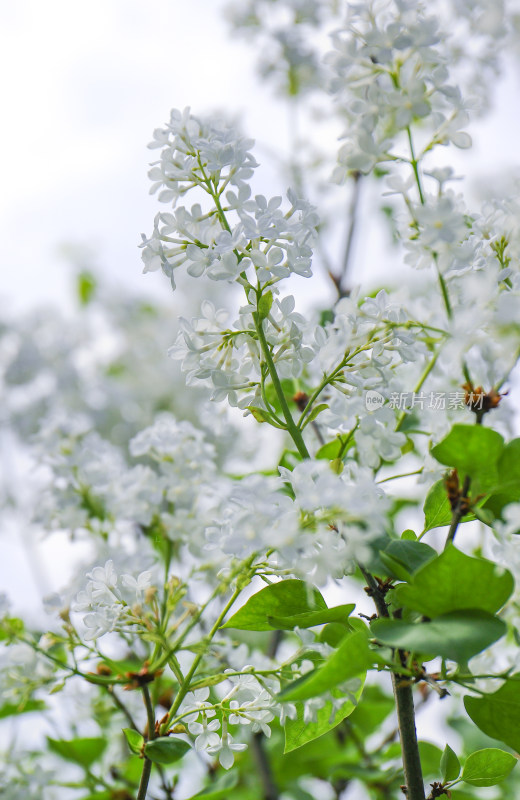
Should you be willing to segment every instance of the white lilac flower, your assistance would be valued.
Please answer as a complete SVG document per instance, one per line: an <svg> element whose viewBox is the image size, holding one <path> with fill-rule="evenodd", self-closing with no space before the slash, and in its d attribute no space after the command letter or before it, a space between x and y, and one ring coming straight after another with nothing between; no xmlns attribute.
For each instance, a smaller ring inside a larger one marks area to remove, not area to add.
<svg viewBox="0 0 520 800"><path fill-rule="evenodd" d="M190 733L196 737L195 742L195 748L197 752L207 751L212 748L219 746L220 738L216 731L220 730L220 721L217 719L208 720L207 716L202 715L199 722L191 722L188 726Z"/></svg>
<svg viewBox="0 0 520 800"><path fill-rule="evenodd" d="M87 577L91 579L92 593L94 599L106 595L106 590L111 590L116 587L118 579L117 573L114 568L113 561L110 559L105 563L104 567L95 567L91 572L87 573Z"/></svg>
<svg viewBox="0 0 520 800"><path fill-rule="evenodd" d="M509 503L502 511L503 522L499 521L494 522L494 527L503 542L505 543L511 535L519 534L520 530L520 503Z"/></svg>
<svg viewBox="0 0 520 800"><path fill-rule="evenodd" d="M376 411L366 416L360 421L359 428L355 435L355 440L361 465L375 468L379 467L381 460L394 461L401 455L401 449L407 440L405 435L395 431L395 415L386 405Z"/></svg>
<svg viewBox="0 0 520 800"><path fill-rule="evenodd" d="M130 441L130 452L134 457L149 456L158 466L160 477L154 471L156 491L164 493L167 500L174 504L176 509L194 513L200 498L200 486L205 483L211 483L215 476L215 450L212 444L206 441L203 432L197 429L189 421L176 421L171 414L159 414L153 425L140 432Z"/></svg>
<svg viewBox="0 0 520 800"><path fill-rule="evenodd" d="M147 589L151 586L152 572L147 570L140 573L137 578L129 574L123 574L121 577L121 582L123 586L131 590L135 595L136 602L140 601L146 589Z"/></svg>
<svg viewBox="0 0 520 800"><path fill-rule="evenodd" d="M148 570L142 571L137 577L125 572L120 580L111 559L105 563L104 567L98 566L91 570L86 577L91 579L87 582L85 589L79 592L71 607L73 612L81 614L86 630L84 637L86 641L94 640L109 632L120 631L133 626L139 622L133 614L132 607L141 602L143 595L151 585L152 577L152 572Z"/></svg>
<svg viewBox="0 0 520 800"><path fill-rule="evenodd" d="M233 765L235 756L234 753L244 751L247 747L247 745L243 743L235 743L232 737L227 730L227 722L225 717L222 724L222 734L218 744L213 745L208 749L208 753L211 755L217 756L222 767L229 770Z"/></svg>
<svg viewBox="0 0 520 800"><path fill-rule="evenodd" d="M176 344L169 351L170 357L182 360L182 368L187 374L187 382L191 384L200 382L214 386L212 399L219 401L227 398L232 407L239 404L238 392L245 391L250 392L258 384L256 379L260 374L260 358L257 340L249 334L249 326L254 327L250 319L240 319L230 327L228 323L229 312L215 309L209 301L204 301L201 308L203 316L192 320L180 319L180 329Z"/></svg>
<svg viewBox="0 0 520 800"><path fill-rule="evenodd" d="M313 208L289 190L288 197L291 206L288 212L281 211L282 197L275 197L268 200L261 194L251 199L248 183L257 164L250 152L254 142L241 136L233 126L218 119L204 120L194 117L187 108L183 113L172 111L169 125L154 134L153 148L161 148L161 159L151 168L152 193L159 190L159 200L176 205L179 198L193 189L206 194L206 205L194 204L189 212L184 206L156 216L153 234L148 238L143 235L142 248L145 273L163 268L175 288L175 270L183 264L193 278L204 274L217 281L238 279L242 272L247 272L252 281L254 271L258 282L287 277L291 272L309 277L313 243L318 219ZM222 204L220 198L225 189L228 205Z"/></svg>
<svg viewBox="0 0 520 800"><path fill-rule="evenodd" d="M312 580L321 585L329 577L339 578L353 569L356 562L365 559L370 553L370 542L384 531L389 502L382 491L374 482L372 473L350 462L339 476L331 470L328 461L309 461L297 465L292 472L280 467L281 477L292 485L295 498L295 506L306 513L306 525L297 537L277 545L280 566L286 566L304 577L312 576Z"/></svg>
<svg viewBox="0 0 520 800"><path fill-rule="evenodd" d="M183 716L183 720L189 725L197 720L203 710L205 716L210 717L214 716L215 712L207 702L209 695L209 687L204 687L192 692L188 692L185 696L180 710L183 714L193 708L193 713Z"/></svg>
<svg viewBox="0 0 520 800"><path fill-rule="evenodd" d="M340 181L351 171L369 172L379 163L393 159L393 142L404 142L404 132L419 120L427 120L432 138L430 146L451 142L461 148L471 144L468 135L460 130L467 122L459 91L448 84L448 65L456 59L456 47L451 51L435 19L427 16L423 5L409 7L403 2L370 3L350 5L346 26L333 36L334 51L326 57L332 73L331 91L345 113L349 123L338 158L339 164L334 177Z"/></svg>
<svg viewBox="0 0 520 800"><path fill-rule="evenodd" d="M234 485L223 507L223 516L217 525L208 528L206 534L209 546L218 546L222 552L239 557L258 551L262 552L270 548L278 548L297 539L299 532L299 514L291 498L281 492L282 485L279 479L259 475L246 478Z"/></svg>
<svg viewBox="0 0 520 800"><path fill-rule="evenodd" d="M255 698L245 702L240 702L237 700L232 700L229 707L230 709L229 721L231 724L252 725L252 732L262 731L267 738L271 737L271 729L268 724L274 719L274 715L270 708L274 704L267 692L263 691ZM269 708L264 706L267 701Z"/></svg>
<svg viewBox="0 0 520 800"><path fill-rule="evenodd" d="M317 722L317 716L319 711L325 706L329 699L325 696L321 696L305 700L304 704L303 721L308 724Z"/></svg>
<svg viewBox="0 0 520 800"><path fill-rule="evenodd" d="M84 635L85 641L93 641L107 633L113 631L123 612L122 608L105 606L100 610L86 614L83 618L83 622L87 630Z"/></svg>

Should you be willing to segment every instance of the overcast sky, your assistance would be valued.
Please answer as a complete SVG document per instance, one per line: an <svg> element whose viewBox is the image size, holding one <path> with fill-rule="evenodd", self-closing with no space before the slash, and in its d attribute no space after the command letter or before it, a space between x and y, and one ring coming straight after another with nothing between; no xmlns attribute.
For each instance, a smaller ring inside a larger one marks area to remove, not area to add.
<svg viewBox="0 0 520 800"><path fill-rule="evenodd" d="M1 5L0 63L3 79L2 105L4 112L0 133L2 184L2 260L0 298L20 310L44 300L66 305L72 271L63 249L91 250L95 263L115 279L146 290L166 286L158 276L142 277L138 244L140 232L151 232L153 217L158 208L156 199L148 196L147 164L154 155L146 149L152 130L167 121L170 108L190 105L199 113L219 107L244 114L246 133L275 147L284 136L284 116L274 109L269 91L260 87L254 76L255 48L230 36L220 0L91 0L87 3L71 0L19 0ZM496 115L473 130L475 146L470 153L452 152L463 173L475 165L487 174L518 165L517 146L520 135L518 76L513 69L495 91ZM265 170L258 180L270 180Z"/></svg>
<svg viewBox="0 0 520 800"><path fill-rule="evenodd" d="M1 6L0 62L3 78L3 108L8 110L0 127L0 143L2 178L3 274L1 296L13 297L20 308L44 298L63 302L67 294L67 277L71 273L59 251L65 244L91 248L99 264L126 281L143 282L138 244L140 231L150 232L157 209L157 199L148 197L147 166L154 154L145 149L154 128L167 121L170 108L190 105L199 112L221 107L244 111L254 79L249 50L244 43L231 44L226 23L222 20L221 3L208 0L91 0L87 3L68 0L21 0ZM261 116L252 105L249 115L252 123Z"/></svg>

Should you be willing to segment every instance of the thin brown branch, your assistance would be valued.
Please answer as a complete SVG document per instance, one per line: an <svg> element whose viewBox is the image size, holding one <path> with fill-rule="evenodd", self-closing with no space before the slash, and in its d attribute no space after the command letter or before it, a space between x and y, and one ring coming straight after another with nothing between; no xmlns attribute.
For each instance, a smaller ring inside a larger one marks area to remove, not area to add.
<svg viewBox="0 0 520 800"><path fill-rule="evenodd" d="M451 522L445 545L445 549L454 540L460 521L467 512L467 500L469 491L471 484L471 478L466 474L460 496L453 510Z"/></svg>
<svg viewBox="0 0 520 800"><path fill-rule="evenodd" d="M279 793L273 775L269 759L265 750L265 738L262 732L258 732L252 735L251 744L252 752L256 763L262 789L262 800L279 800Z"/></svg>
<svg viewBox="0 0 520 800"><path fill-rule="evenodd" d="M115 704L125 716L132 729L139 731L139 729L132 715L127 707L115 692L114 686L108 685L106 689L112 698Z"/></svg>
<svg viewBox="0 0 520 800"><path fill-rule="evenodd" d="M352 174L353 180L353 186L349 204L348 215L349 223L347 231L342 261L339 273L334 275L329 269L329 274L337 290L339 299L349 296L351 290L346 285L346 279L350 269L354 238L357 225L360 195L361 173L356 172Z"/></svg>
<svg viewBox="0 0 520 800"><path fill-rule="evenodd" d="M424 784L415 724L415 712L413 698L412 686L408 678L394 671L391 678L396 706L399 732L400 736L407 800L425 800ZM370 573L359 564L362 574L367 582L370 595L374 601L379 616L389 618L390 616L383 588ZM404 655L398 651L402 661Z"/></svg>

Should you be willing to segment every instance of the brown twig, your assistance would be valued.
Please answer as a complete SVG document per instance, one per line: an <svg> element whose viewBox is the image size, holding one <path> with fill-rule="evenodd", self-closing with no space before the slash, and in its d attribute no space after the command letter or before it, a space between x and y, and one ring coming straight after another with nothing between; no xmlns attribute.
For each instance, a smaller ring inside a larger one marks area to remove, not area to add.
<svg viewBox="0 0 520 800"><path fill-rule="evenodd" d="M471 484L471 479L469 475L466 474L460 495L453 509L452 518L445 545L445 550L449 543L453 542L459 524L461 520L468 511L468 495Z"/></svg>
<svg viewBox="0 0 520 800"><path fill-rule="evenodd" d="M279 795L278 788L275 783L269 760L264 747L265 738L263 732L258 732L252 735L251 744L252 750L257 766L262 788L262 800L279 800Z"/></svg>
<svg viewBox="0 0 520 800"><path fill-rule="evenodd" d="M360 195L361 173L355 171L352 175L354 183L350 199L348 214L349 221L341 267L339 274L335 274L329 271L329 275L335 285L339 299L350 296L350 289L345 286L345 279L350 269L350 265L354 238L357 223Z"/></svg>
<svg viewBox="0 0 520 800"><path fill-rule="evenodd" d="M402 750L403 769L406 783L405 787L407 800L425 800L425 796L423 778L415 724L415 712L413 698L412 687L408 679L397 672L392 672L392 683L397 713L399 731ZM390 614L385 598L385 589L381 582L377 581L365 568L359 565L377 609L379 617L389 618Z"/></svg>

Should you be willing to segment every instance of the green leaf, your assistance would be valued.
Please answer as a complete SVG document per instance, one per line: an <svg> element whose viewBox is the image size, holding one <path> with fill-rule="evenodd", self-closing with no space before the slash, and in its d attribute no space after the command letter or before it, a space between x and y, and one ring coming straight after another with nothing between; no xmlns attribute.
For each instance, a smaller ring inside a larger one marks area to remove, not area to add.
<svg viewBox="0 0 520 800"><path fill-rule="evenodd" d="M134 729L128 728L122 729L129 747L132 752L138 755L140 755L145 742L144 738L139 732Z"/></svg>
<svg viewBox="0 0 520 800"><path fill-rule="evenodd" d="M520 438L516 438L508 443L504 448L498 462L499 486L501 491L511 497L511 502L520 500Z"/></svg>
<svg viewBox="0 0 520 800"><path fill-rule="evenodd" d="M203 800L227 800L230 796L229 791L235 787L238 781L238 771L234 771L226 774L215 780L206 788L189 798L189 800L196 800L196 798L203 798Z"/></svg>
<svg viewBox="0 0 520 800"><path fill-rule="evenodd" d="M487 735L504 743L520 753L520 672L507 679L503 685L494 693L478 697L466 696L464 700L464 705L469 716L479 729Z"/></svg>
<svg viewBox="0 0 520 800"><path fill-rule="evenodd" d="M275 629L268 621L268 617L288 617L315 611L327 610L327 605L320 592L303 581L295 579L287 579L267 586L251 597L222 627L244 630L267 631Z"/></svg>
<svg viewBox="0 0 520 800"><path fill-rule="evenodd" d="M353 436L348 440L346 435L343 436L339 435L333 440L321 446L314 457L318 459L334 460L344 454L355 442Z"/></svg>
<svg viewBox="0 0 520 800"><path fill-rule="evenodd" d="M437 527L447 526L451 523L453 512L451 508L443 478L432 485L428 493L423 508L425 519L424 530L425 532ZM475 517L473 513L468 513L461 520L461 522L472 521Z"/></svg>
<svg viewBox="0 0 520 800"><path fill-rule="evenodd" d="M329 407L329 405L325 403L316 405L305 419L303 426L304 427L316 419L316 418L321 412Z"/></svg>
<svg viewBox="0 0 520 800"><path fill-rule="evenodd" d="M344 623L329 623L322 628L317 637L317 641L329 644L332 648L337 648L342 641L352 628L352 619L348 628Z"/></svg>
<svg viewBox="0 0 520 800"><path fill-rule="evenodd" d="M0 720L10 716L19 715L19 714L45 710L46 706L45 702L41 700L30 699L23 702L17 703L7 703L0 706Z"/></svg>
<svg viewBox="0 0 520 800"><path fill-rule="evenodd" d="M506 633L507 627L503 621L492 615L479 610L454 611L437 617L433 620L425 622L408 622L396 619L379 619L371 623L371 630L378 641L391 647L400 648L432 657L438 656L464 663L470 658L488 647Z"/></svg>
<svg viewBox="0 0 520 800"><path fill-rule="evenodd" d="M493 614L503 606L512 593L514 586L513 577L509 571L500 569L496 564L485 559L471 557L464 554L453 545L449 545L440 555L430 561L415 574L410 585L400 585L392 593L398 605L403 605L428 617L435 617L452 611L466 609L479 609Z"/></svg>
<svg viewBox="0 0 520 800"><path fill-rule="evenodd" d="M261 423L266 422L275 427L280 428L282 427L276 422L272 416L267 410L257 407L252 406L248 406L248 410L252 415L257 422Z"/></svg>
<svg viewBox="0 0 520 800"><path fill-rule="evenodd" d="M265 319L269 315L273 302L273 295L271 291L267 291L259 299L257 308L259 316L261 320Z"/></svg>
<svg viewBox="0 0 520 800"><path fill-rule="evenodd" d="M395 705L394 699L390 696L384 693L381 687L376 684L365 686L362 700L355 709L349 719L349 723L352 725L365 736L369 736L378 730L383 721L394 711Z"/></svg>
<svg viewBox="0 0 520 800"><path fill-rule="evenodd" d="M79 300L81 305L87 305L92 300L97 288L97 281L93 274L89 271L86 270L79 273L77 277L77 291Z"/></svg>
<svg viewBox="0 0 520 800"><path fill-rule="evenodd" d="M101 737L85 738L78 738L70 740L57 740L47 737L49 749L64 759L88 768L97 760L101 757L107 745L107 741Z"/></svg>
<svg viewBox="0 0 520 800"><path fill-rule="evenodd" d="M349 626L348 617L355 608L355 604L346 604L329 609L307 612L295 615L288 615L278 616L268 615L267 620L270 626L278 630L290 630L296 627L303 628L307 628L328 623L337 622Z"/></svg>
<svg viewBox="0 0 520 800"><path fill-rule="evenodd" d="M138 784L142 775L143 763L142 757L132 754L127 756L124 760L117 765L122 778L135 784Z"/></svg>
<svg viewBox="0 0 520 800"><path fill-rule="evenodd" d="M24 632L25 626L24 622L22 619L15 617L4 617L0 622L0 641L8 640L9 641L14 640Z"/></svg>
<svg viewBox="0 0 520 800"><path fill-rule="evenodd" d="M335 727L352 713L356 707L363 690L364 678L359 680L359 686L352 694L352 699L346 699L334 715L332 702L328 701L325 705L318 710L316 722L308 722L304 720L304 703L296 702L297 715L296 719L287 719L285 726L285 746L284 753L290 752L323 735ZM333 690L332 695L337 698L342 696L338 690Z"/></svg>
<svg viewBox="0 0 520 800"><path fill-rule="evenodd" d="M292 471L298 463L301 463L302 459L301 455L297 451L286 449L282 453L278 466L284 467Z"/></svg>
<svg viewBox="0 0 520 800"><path fill-rule="evenodd" d="M181 739L173 737L159 737L146 743L144 750L144 755L150 760L156 763L167 764L173 763L181 759L191 747L189 743Z"/></svg>
<svg viewBox="0 0 520 800"><path fill-rule="evenodd" d="M459 790L458 784L455 789L450 789L451 800L476 800L475 796L472 791L469 795L467 792Z"/></svg>
<svg viewBox="0 0 520 800"><path fill-rule="evenodd" d="M443 780L444 783L455 780L459 776L460 770L460 763L458 757L448 744L446 745L441 758L440 765L440 769Z"/></svg>
<svg viewBox="0 0 520 800"><path fill-rule="evenodd" d="M418 571L425 564L437 556L436 552L433 548L426 544L418 541L406 540L393 540L379 555L385 566L389 569L392 576L402 580L408 581L414 573Z"/></svg>
<svg viewBox="0 0 520 800"><path fill-rule="evenodd" d="M470 755L466 760L461 777L463 781L474 786L484 787L496 785L505 779L516 765L517 759L511 754L496 748L488 748L476 752Z"/></svg>
<svg viewBox="0 0 520 800"><path fill-rule="evenodd" d="M478 425L454 425L449 434L439 444L432 448L431 452L434 458L441 463L457 469L461 476L469 475L478 486L480 492L497 485L498 478L497 463L504 447L504 438L491 429Z"/></svg>
<svg viewBox="0 0 520 800"><path fill-rule="evenodd" d="M374 655L368 644L368 632L366 629L357 631L345 637L340 644L337 650L331 654L321 666L285 687L278 696L284 701L301 700L309 699L330 690L351 678L366 674L367 669L374 663Z"/></svg>
<svg viewBox="0 0 520 800"><path fill-rule="evenodd" d="M504 506L512 502L516 502L520 501L520 438L516 438L507 444L504 448L497 464L498 478L497 484L494 490L492 490L492 496L485 502L485 508L490 510L497 516L499 516Z"/></svg>
<svg viewBox="0 0 520 800"><path fill-rule="evenodd" d="M497 515L489 508L485 508L475 505L473 508L473 513L475 518L490 527L493 527L495 520Z"/></svg>
<svg viewBox="0 0 520 800"><path fill-rule="evenodd" d="M418 745L421 764L424 777L433 776L437 777L438 773L440 760L442 756L442 752L438 746L428 741L419 741Z"/></svg>

